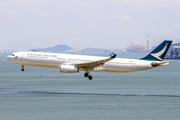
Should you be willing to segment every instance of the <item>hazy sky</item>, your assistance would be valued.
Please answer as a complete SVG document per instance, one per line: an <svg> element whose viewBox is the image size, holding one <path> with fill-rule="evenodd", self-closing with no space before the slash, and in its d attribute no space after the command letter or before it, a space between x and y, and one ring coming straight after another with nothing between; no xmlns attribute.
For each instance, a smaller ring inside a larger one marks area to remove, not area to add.
<svg viewBox="0 0 180 120"><path fill-rule="evenodd" d="M142 44L146 46L147 35L150 35L150 45L151 47L160 43L165 39L171 39L175 41L175 39L180 39L180 0L0 0L0 49L18 48L19 49L42 48L51 47L60 44L65 44L78 50L89 47L94 48L116 48L121 49L127 46L131 42L137 44Z"/></svg>

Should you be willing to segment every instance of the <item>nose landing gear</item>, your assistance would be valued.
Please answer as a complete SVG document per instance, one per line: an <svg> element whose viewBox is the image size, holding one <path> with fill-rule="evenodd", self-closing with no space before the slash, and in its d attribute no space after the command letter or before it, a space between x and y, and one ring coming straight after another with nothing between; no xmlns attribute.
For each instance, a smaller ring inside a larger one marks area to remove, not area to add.
<svg viewBox="0 0 180 120"><path fill-rule="evenodd" d="M90 81L91 79L92 81L92 76L88 73L90 72L86 72L84 75L84 77L88 77Z"/></svg>
<svg viewBox="0 0 180 120"><path fill-rule="evenodd" d="M24 70L24 66L23 64L21 71L23 72Z"/></svg>

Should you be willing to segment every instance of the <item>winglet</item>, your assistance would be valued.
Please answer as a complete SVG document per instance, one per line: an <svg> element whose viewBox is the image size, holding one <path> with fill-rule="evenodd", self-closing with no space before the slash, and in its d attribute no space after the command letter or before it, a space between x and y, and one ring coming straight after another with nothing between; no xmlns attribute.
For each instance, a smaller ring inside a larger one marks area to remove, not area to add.
<svg viewBox="0 0 180 120"><path fill-rule="evenodd" d="M114 53L113 53L109 55L111 57L109 58L114 58L118 55Z"/></svg>
<svg viewBox="0 0 180 120"><path fill-rule="evenodd" d="M163 60L172 42L173 41L167 40L164 41L150 53L145 57L140 59L144 60L148 60L161 61Z"/></svg>

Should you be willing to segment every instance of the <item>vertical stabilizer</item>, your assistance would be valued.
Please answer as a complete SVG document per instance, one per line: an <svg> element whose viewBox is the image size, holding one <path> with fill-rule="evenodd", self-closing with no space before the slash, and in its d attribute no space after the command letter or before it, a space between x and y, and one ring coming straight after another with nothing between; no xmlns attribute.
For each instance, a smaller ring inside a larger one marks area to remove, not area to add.
<svg viewBox="0 0 180 120"><path fill-rule="evenodd" d="M163 60L172 42L173 41L167 40L164 41L150 53L145 57L140 59L144 60L148 60L161 61Z"/></svg>

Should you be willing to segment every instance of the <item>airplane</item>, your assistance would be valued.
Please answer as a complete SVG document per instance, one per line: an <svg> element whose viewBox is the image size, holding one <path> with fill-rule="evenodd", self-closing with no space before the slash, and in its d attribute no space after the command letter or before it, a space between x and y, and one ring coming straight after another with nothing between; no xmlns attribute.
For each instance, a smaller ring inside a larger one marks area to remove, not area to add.
<svg viewBox="0 0 180 120"><path fill-rule="evenodd" d="M24 71L24 66L48 67L53 68L59 68L61 73L77 73L80 71L85 71L84 77L88 77L90 81L91 79L92 81L92 77L89 72L115 72L119 73L132 72L140 71L154 68L162 66L165 66L169 64L169 61L163 61L164 58L172 42L173 41L167 40L165 40L151 52L146 56L142 58L138 59L117 58L116 59L117 54L113 53L108 57L92 56L84 55L64 54L55 53L39 52L26 51L22 52L17 52L10 54L12 55L7 56L7 59L12 62L18 64L20 64L22 67L21 71Z"/></svg>

